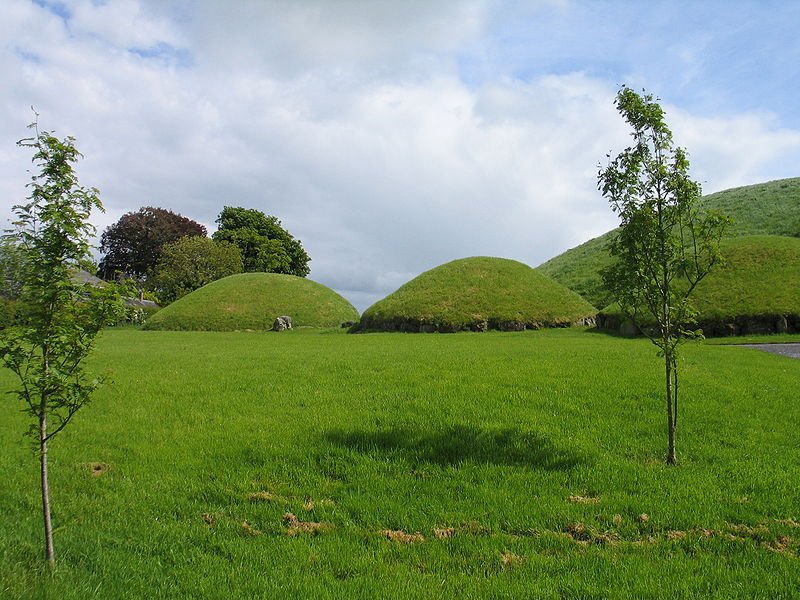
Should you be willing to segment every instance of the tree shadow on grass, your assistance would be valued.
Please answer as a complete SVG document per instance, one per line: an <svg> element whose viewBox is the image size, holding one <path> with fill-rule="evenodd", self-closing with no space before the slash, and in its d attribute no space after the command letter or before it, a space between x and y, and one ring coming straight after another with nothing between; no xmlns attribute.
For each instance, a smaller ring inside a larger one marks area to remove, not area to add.
<svg viewBox="0 0 800 600"><path fill-rule="evenodd" d="M377 431L331 431L325 436L328 441L336 445L366 454L400 459L418 463L430 463L442 466L454 466L468 463L516 466L547 470L567 470L586 462L586 458L575 451L558 447L545 437L535 432L523 431L513 428L486 430L474 426L454 425L442 430L433 431L417 430L409 428L394 428Z"/></svg>

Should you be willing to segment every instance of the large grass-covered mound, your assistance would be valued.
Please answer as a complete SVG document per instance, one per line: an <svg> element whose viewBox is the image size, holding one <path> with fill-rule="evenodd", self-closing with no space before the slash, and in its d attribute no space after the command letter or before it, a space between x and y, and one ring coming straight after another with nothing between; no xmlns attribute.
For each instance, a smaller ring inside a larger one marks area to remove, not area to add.
<svg viewBox="0 0 800 600"><path fill-rule="evenodd" d="M706 335L725 335L784 332L800 332L800 238L776 236L744 236L722 240L721 250L726 262L711 273L697 286L691 302L699 312L698 323ZM613 305L601 311L600 322L615 329L621 321L620 310Z"/></svg>
<svg viewBox="0 0 800 600"><path fill-rule="evenodd" d="M800 237L800 177L730 189L705 196L701 200L702 206L720 211L729 216L733 221L727 231L728 237L773 235ZM537 269L581 295L596 306L603 307L609 304L612 299L601 283L600 270L609 264L611 260L606 247L615 229L563 253L540 265Z"/></svg>
<svg viewBox="0 0 800 600"><path fill-rule="evenodd" d="M335 327L344 322L358 320L358 312L348 301L326 286L307 279L289 275L266 273L247 273L234 275L215 281L193 292L164 308L149 319L145 328L164 330L228 331L241 330L266 330L271 328L276 317L286 315L292 317L294 326Z"/></svg>
<svg viewBox="0 0 800 600"><path fill-rule="evenodd" d="M483 331L488 329L517 330L568 325L591 322L597 310L574 292L524 264L513 260L485 257L473 257L450 262L423 273L365 311L359 327L363 330L377 330L427 332L451 332L464 330Z"/></svg>

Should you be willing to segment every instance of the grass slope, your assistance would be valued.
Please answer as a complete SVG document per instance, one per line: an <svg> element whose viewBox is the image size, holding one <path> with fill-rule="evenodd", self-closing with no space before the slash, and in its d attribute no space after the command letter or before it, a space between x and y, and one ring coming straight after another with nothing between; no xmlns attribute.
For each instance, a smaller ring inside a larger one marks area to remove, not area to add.
<svg viewBox="0 0 800 600"><path fill-rule="evenodd" d="M361 321L361 329L425 331L445 331L499 329L516 329L566 325L593 318L596 310L578 295L520 262L501 258L473 257L450 262L423 273L365 311Z"/></svg>
<svg viewBox="0 0 800 600"><path fill-rule="evenodd" d="M706 335L721 335L800 331L800 238L776 236L745 236L721 240L721 250L727 264L717 268L698 285L692 297L692 303L698 312L698 324ZM621 321L622 315L617 305L613 304L601 311L601 322L610 317L608 324L612 328Z"/></svg>
<svg viewBox="0 0 800 600"><path fill-rule="evenodd" d="M113 378L50 447L57 566L53 577L43 567L36 456L23 434L30 421L10 399L0 404L0 595L3 599L278 598L788 598L800 588L800 491L800 415L796 361L748 349L690 343L684 352L678 468L665 467L660 362L648 340L615 338L571 329L477 336L353 336L315 332L269 337L244 333L145 332L130 330L104 332L91 366ZM283 515L328 525L317 536L289 529ZM0 393L10 388L11 373L1 370Z"/></svg>
<svg viewBox="0 0 800 600"><path fill-rule="evenodd" d="M358 321L358 312L348 301L327 287L310 280L290 275L266 273L246 273L227 277L211 283L169 305L148 319L146 328L160 330L197 330L201 331L266 330L271 328L276 317L284 315L292 316L295 326L336 327L345 321Z"/></svg>
<svg viewBox="0 0 800 600"><path fill-rule="evenodd" d="M729 236L774 235L800 237L800 178L791 178L731 189L704 196L701 203L706 207L718 210L732 217L733 222L727 232Z"/></svg>
<svg viewBox="0 0 800 600"><path fill-rule="evenodd" d="M731 237L736 236L763 235L800 236L800 178L792 178L726 190L702 197L701 203L708 208L719 210L732 218L733 222L726 234ZM599 271L611 262L605 247L614 231L590 240L543 263L537 269L578 293L594 305L603 308L613 301L603 287Z"/></svg>
<svg viewBox="0 0 800 600"><path fill-rule="evenodd" d="M800 315L800 238L773 236L748 236L723 240L721 249L727 263L714 271L697 286L694 305L706 319L713 318L728 319L740 316L781 315Z"/></svg>

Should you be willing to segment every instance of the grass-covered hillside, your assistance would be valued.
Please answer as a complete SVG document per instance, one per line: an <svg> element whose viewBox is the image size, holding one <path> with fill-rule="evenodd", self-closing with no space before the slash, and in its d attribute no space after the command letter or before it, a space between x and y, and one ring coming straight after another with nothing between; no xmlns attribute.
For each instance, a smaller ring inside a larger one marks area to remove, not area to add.
<svg viewBox="0 0 800 600"><path fill-rule="evenodd" d="M225 331L240 330L269 330L276 318L284 315L292 317L295 327L336 327L345 322L358 320L358 312L348 301L326 286L307 279L289 275L266 273L247 273L230 276L213 282L191 293L166 307L148 319L146 327L150 329L169 330Z"/></svg>
<svg viewBox="0 0 800 600"><path fill-rule="evenodd" d="M666 466L661 362L647 340L618 338L575 329L453 336L323 334L314 330L271 336L242 333L143 332L125 329L103 333L90 367L112 377L50 446L50 479L55 529L56 571L50 576L42 558L42 526L37 457L24 433L32 421L9 396L0 405L0 596L8 600L272 599L611 598L618 599L795 598L800 587L800 443L797 360L745 348L690 344L684 349L678 467ZM12 373L0 369L0 395L12 387Z"/></svg>
<svg viewBox="0 0 800 600"><path fill-rule="evenodd" d="M728 335L793 331L800 331L800 238L776 236L743 236L723 240L720 247L726 263L717 268L699 284L692 298L692 303L699 313L698 324L706 335ZM606 322L606 318L610 318L609 325L619 323L621 316L618 309L611 305L602 311L601 321Z"/></svg>
<svg viewBox="0 0 800 600"><path fill-rule="evenodd" d="M597 311L586 301L560 284L522 263L507 259L484 257L473 257L450 262L423 273L365 311L361 320L361 329L371 330L418 331L452 331L469 330L482 331L488 329L516 330L582 323L592 319Z"/></svg>
<svg viewBox="0 0 800 600"><path fill-rule="evenodd" d="M719 210L734 220L727 232L728 237L752 235L772 235L800 237L800 178L792 178L726 190L703 197L702 204L708 208ZM613 232L609 232L547 261L538 267L540 271L580 294L594 305L602 308L608 305L612 300L601 284L600 270L609 264L610 258L605 248Z"/></svg>
<svg viewBox="0 0 800 600"><path fill-rule="evenodd" d="M761 235L774 235L800 237L800 178L791 178L731 189L704 196L701 203L705 207L718 210L734 219L727 232L728 236Z"/></svg>

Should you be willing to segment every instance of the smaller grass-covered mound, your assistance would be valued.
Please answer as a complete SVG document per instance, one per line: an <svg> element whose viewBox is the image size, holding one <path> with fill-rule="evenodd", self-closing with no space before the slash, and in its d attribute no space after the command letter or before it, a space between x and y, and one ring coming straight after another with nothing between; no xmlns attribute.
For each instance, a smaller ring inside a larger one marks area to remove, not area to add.
<svg viewBox="0 0 800 600"><path fill-rule="evenodd" d="M365 311L360 322L360 330L424 332L484 331L488 329L518 330L591 323L597 310L577 294L524 264L513 260L485 257L473 257L450 262L423 273Z"/></svg>
<svg viewBox="0 0 800 600"><path fill-rule="evenodd" d="M241 330L269 330L278 316L291 316L295 327L336 327L345 322L354 322L358 320L358 312L348 301L326 286L307 279L289 275L266 273L246 273L229 276L213 282L187 295L159 311L147 321L146 328L162 330L228 331Z"/></svg>
<svg viewBox="0 0 800 600"><path fill-rule="evenodd" d="M707 336L716 336L767 333L800 332L800 238L776 236L745 236L721 240L721 250L726 261L724 265L713 270L697 287L692 297L692 303L698 312L698 325ZM624 320L617 306L613 305L602 311L598 321L603 327L615 329L621 326Z"/></svg>

